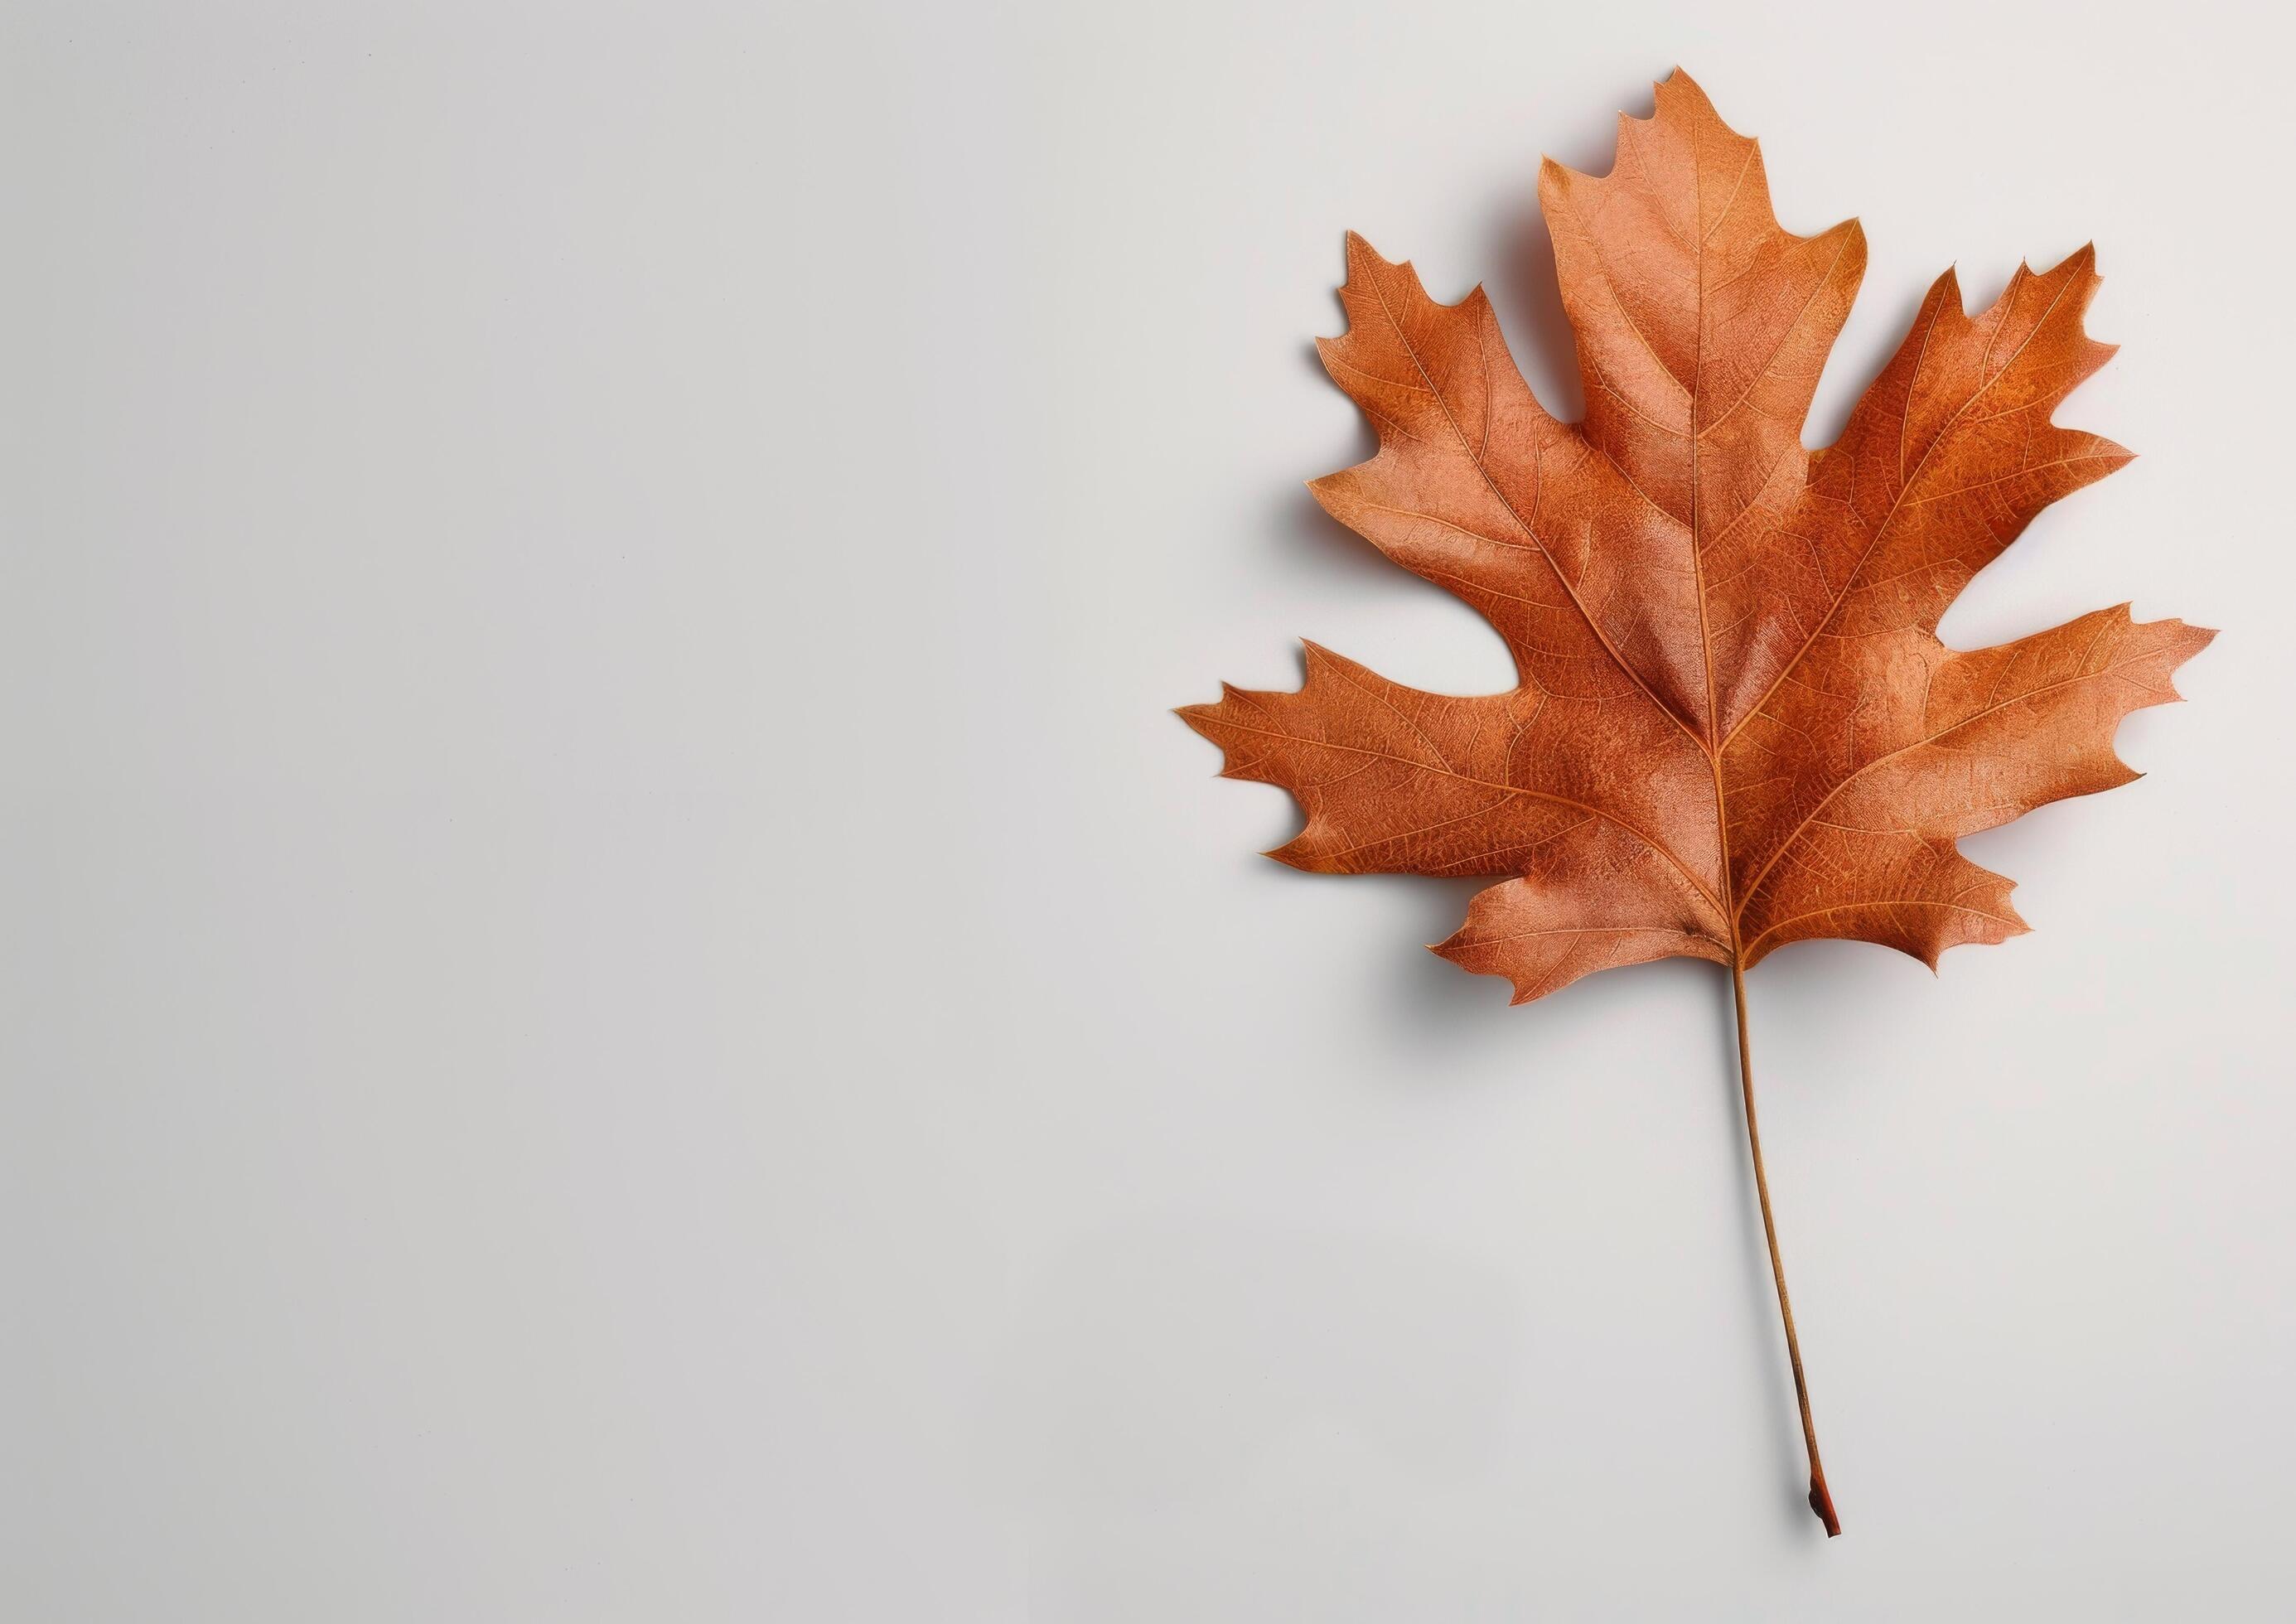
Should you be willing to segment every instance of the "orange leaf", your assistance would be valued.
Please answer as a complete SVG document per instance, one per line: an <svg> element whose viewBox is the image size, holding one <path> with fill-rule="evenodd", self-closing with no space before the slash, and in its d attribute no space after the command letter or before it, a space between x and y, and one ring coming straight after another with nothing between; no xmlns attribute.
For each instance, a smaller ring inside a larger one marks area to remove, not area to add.
<svg viewBox="0 0 2296 1624"><path fill-rule="evenodd" d="M1509 693L1464 699L1411 691L1312 644L1298 693L1238 692L1180 714L1226 752L1226 774L1283 785L1300 801L1307 826L1274 857L1315 872L1501 875L1438 953L1535 999L1596 970L1681 955L1743 971L1782 946L1821 936L1873 940L1933 963L1946 947L2021 932L2006 881L1963 857L1955 841L2051 801L2127 783L2112 736L2127 712L2177 698L2170 674L2214 634L2112 609L1998 648L1957 653L1934 636L1948 605L2042 508L2128 461L2119 446L2050 422L2056 405L2112 354L2082 328L2097 281L2088 248L2044 274L2022 267L1988 311L1969 316L1948 270L1833 447L1805 449L1803 419L1865 269L1865 238L1855 220L1803 238L1775 223L1758 144L1730 130L1685 74L1660 85L1652 118L1621 118L1615 168L1597 178L1545 163L1539 185L1588 408L1575 425L1547 414L1514 368L1481 289L1450 307L1431 300L1414 271L1349 235L1345 334L1318 345L1328 372L1378 431L1374 457L1310 485L1322 505L1398 563L1472 604L1506 641L1521 681ZM1815 1505L1834 1527L1807 1417Z"/></svg>
<svg viewBox="0 0 2296 1624"><path fill-rule="evenodd" d="M1476 901L1468 927L1437 950L1537 997L1592 970L1679 953L1752 963L1792 939L1852 936L1934 960L1946 947L2018 931L2005 882L1959 857L1954 838L2128 779L2111 737L2128 710L2176 699L2169 674L2212 634L2112 611L1997 649L1956 654L1933 635L1949 603L2046 505L2128 460L2111 441L2051 423L2054 406L2112 353L2081 327L2097 279L2087 248L2046 274L2021 269L1988 311L1970 317L1948 271L1835 446L1813 454L1800 440L1805 412L1864 269L1864 236L1854 220L1804 239L1775 224L1758 144L1730 131L1685 74L1660 84L1652 118L1621 118L1618 166L1598 179L1546 162L1540 184L1589 407L1582 423L1562 424L1540 407L1513 364L1480 288L1453 307L1431 300L1414 274L1349 235L1346 334L1319 344L1327 369L1378 429L1378 455L1310 486L1322 504L1398 563L1456 594L1488 618L1513 652L1521 685L1507 694L1464 699L1413 692L1312 644L1300 693L1240 693L1180 714L1228 752L1227 772L1290 789L1309 820L1278 857L1312 871L1519 875ZM1543 931L1581 933L1566 953Z"/></svg>

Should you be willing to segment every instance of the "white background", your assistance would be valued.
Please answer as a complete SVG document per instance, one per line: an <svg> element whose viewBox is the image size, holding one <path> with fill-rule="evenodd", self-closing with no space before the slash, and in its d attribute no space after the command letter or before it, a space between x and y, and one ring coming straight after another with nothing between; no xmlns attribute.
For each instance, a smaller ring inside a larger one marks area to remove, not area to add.
<svg viewBox="0 0 2296 1624"><path fill-rule="evenodd" d="M1695 1620L2285 1618L2296 1587L2290 793L2291 27L2267 8L1575 3L1369 6L10 6L0 51L0 1612L22 1620ZM1423 686L1485 692L1512 680L1496 636L1320 516L1299 483L1364 455L1368 437L1311 361L1352 226L1452 299L1485 278L1529 379L1558 410L1579 408L1533 192L1538 154L1607 168L1614 114L1679 61L1766 149L1781 217L1803 232L1862 214L1872 267L1809 428L1825 440L1948 261L1975 300L2095 235L2107 280L2091 329L2127 348L2062 414L2144 455L2044 517L1946 622L1970 646L2126 600L2226 633L2120 741L2146 780L1969 842L2014 877L2035 935L1922 966L1863 945L1796 947L1751 980L1767 1145L1843 1539L1811 1521L1734 1102L1725 981L1685 961L1602 976L1528 1009L1420 950L1458 920L1466 886L1301 877L1253 857L1295 825L1279 792L1227 783L1167 706L1296 679L1301 634Z"/></svg>

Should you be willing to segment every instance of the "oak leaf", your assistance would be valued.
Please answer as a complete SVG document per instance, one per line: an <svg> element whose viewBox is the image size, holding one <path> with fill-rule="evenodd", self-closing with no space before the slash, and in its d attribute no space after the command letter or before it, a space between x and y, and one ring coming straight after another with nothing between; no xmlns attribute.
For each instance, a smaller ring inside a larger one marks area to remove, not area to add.
<svg viewBox="0 0 2296 1624"><path fill-rule="evenodd" d="M1226 751L1225 775L1281 784L1307 815L1300 834L1270 856L1313 872L1498 876L1436 952L1533 1000L1594 971L1681 955L1729 966L1737 993L1749 1136L1754 1128L1742 973L1780 947L1815 937L1866 939L1921 957L2022 931L2005 880L1964 857L1955 842L2050 801L2128 782L2112 737L2129 710L2177 699L2169 674L2214 634L2112 608L1999 647L1957 652L1935 636L1947 607L2044 507L2128 462L2118 445L2050 421L2056 405L2113 353L2082 326L2098 281L2087 247L2046 273L2021 267L1989 308L1972 317L1948 270L1831 447L1804 448L1803 419L1864 272L1865 239L1855 220L1803 238L1776 224L1758 144L1730 130L1686 74L1660 83L1651 118L1620 117L1616 167L1600 178L1545 162L1539 188L1587 406L1579 423L1549 415L1517 373L1481 289L1448 307L1430 299L1414 271L1348 236L1344 335L1318 342L1326 370L1377 429L1374 457L1310 484L1321 505L1396 562L1473 605L1504 637L1521 680L1510 693L1463 698L1408 689L1311 643L1298 693L1239 691L1180 714ZM1817 1456L1790 1309L1785 1309L1818 1514L1838 1532Z"/></svg>

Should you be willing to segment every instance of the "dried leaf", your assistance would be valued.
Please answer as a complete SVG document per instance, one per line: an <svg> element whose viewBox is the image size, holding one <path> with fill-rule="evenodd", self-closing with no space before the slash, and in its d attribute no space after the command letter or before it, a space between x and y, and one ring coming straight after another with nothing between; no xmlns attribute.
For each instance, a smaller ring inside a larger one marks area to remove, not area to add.
<svg viewBox="0 0 2296 1624"><path fill-rule="evenodd" d="M2006 880L1967 860L1955 841L2049 801L2128 782L2112 737L2129 710L2177 699L2169 676L2214 634L2110 609L2000 647L1956 652L1934 635L1948 605L2042 508L2129 460L2117 445L2051 422L2055 406L2112 354L2082 328L2098 280L2087 247L2045 274L2021 267L1990 308L1972 317L1948 270L1833 447L1812 453L1800 441L1806 411L1863 275L1866 242L1855 220L1805 239L1776 224L1758 144L1730 130L1685 74L1660 85L1652 118L1621 118L1615 168L1597 178L1545 163L1539 187L1588 407L1580 423L1544 411L1514 367L1481 289L1451 307L1430 299L1414 271L1349 235L1345 335L1319 344L1327 370L1378 431L1376 456L1310 485L1323 506L1396 562L1475 606L1506 641L1521 680L1511 693L1468 699L1412 691L1311 644L1299 693L1241 692L1180 713L1226 752L1225 775L1281 784L1300 801L1307 824L1275 857L1314 872L1505 876L1472 899L1463 929L1434 949L1471 971L1508 977L1521 1003L1610 967L1687 955L1743 971L1787 943L1824 936L1876 941L1933 964L1945 948L2021 932ZM1812 1436L1813 1504L1833 1524Z"/></svg>

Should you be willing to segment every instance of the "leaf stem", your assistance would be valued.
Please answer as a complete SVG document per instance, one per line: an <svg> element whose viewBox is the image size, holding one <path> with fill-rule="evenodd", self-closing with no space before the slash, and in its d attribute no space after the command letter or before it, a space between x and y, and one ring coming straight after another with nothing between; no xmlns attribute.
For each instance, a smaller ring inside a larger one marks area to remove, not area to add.
<svg viewBox="0 0 2296 1624"><path fill-rule="evenodd" d="M1824 1475L1813 1421L1808 1386L1784 1270L1761 1150L1755 1103L1742 966L1734 955L1731 971L1736 1021L1743 1110L1762 1221L1785 1336L1810 1472L1808 1502L1830 1537L1838 1537L1841 1530Z"/></svg>

